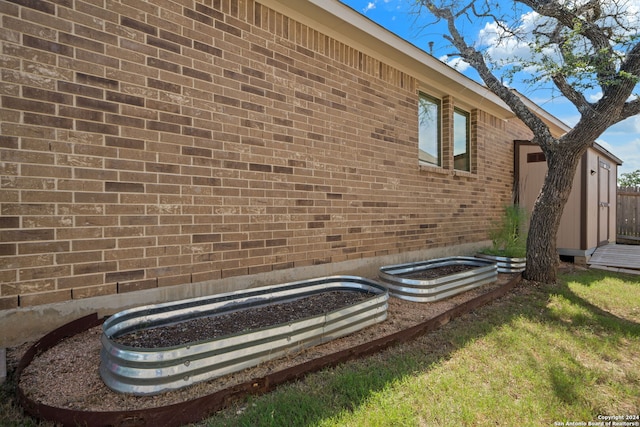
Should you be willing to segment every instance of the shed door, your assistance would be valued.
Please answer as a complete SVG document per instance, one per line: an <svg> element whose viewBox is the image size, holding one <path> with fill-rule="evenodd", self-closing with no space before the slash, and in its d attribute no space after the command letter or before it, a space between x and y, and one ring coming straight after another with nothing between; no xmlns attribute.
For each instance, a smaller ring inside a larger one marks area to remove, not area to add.
<svg viewBox="0 0 640 427"><path fill-rule="evenodd" d="M599 212L598 215L598 239L599 245L607 244L609 240L610 208L610 190L611 168L611 164L599 158L598 189Z"/></svg>

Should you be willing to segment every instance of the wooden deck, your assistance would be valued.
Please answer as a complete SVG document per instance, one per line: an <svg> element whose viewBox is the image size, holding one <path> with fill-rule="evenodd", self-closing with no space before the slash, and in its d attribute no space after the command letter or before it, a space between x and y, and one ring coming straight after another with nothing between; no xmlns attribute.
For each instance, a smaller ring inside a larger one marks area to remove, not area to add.
<svg viewBox="0 0 640 427"><path fill-rule="evenodd" d="M591 257L588 263L590 267L595 268L622 272L634 274L640 274L640 245L626 245L610 244L597 248Z"/></svg>

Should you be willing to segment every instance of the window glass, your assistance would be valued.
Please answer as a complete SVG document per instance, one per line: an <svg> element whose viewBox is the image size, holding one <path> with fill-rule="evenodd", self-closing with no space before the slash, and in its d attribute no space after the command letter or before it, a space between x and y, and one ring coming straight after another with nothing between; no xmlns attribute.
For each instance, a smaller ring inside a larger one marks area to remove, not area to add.
<svg viewBox="0 0 640 427"><path fill-rule="evenodd" d="M419 160L431 164L441 166L440 118L441 114L441 106L440 101L420 92L419 97Z"/></svg>
<svg viewBox="0 0 640 427"><path fill-rule="evenodd" d="M456 109L454 111L454 122L453 126L454 134L454 168L458 170L470 171L470 148L469 113Z"/></svg>

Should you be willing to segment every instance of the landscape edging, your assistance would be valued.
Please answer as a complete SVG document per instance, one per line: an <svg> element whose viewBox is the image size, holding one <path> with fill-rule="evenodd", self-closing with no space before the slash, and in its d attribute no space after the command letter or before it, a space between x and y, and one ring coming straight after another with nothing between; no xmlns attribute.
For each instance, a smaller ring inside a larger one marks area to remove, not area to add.
<svg viewBox="0 0 640 427"><path fill-rule="evenodd" d="M270 391L279 385L298 379L310 373L361 357L368 356L392 346L407 342L433 331L450 321L505 295L521 281L522 277L518 274L501 286L412 327L348 349L340 351L311 360L198 398L175 404L152 408L118 411L88 411L60 408L36 402L28 397L20 387L20 377L23 371L38 354L51 348L64 339L78 334L103 323L104 319L99 319L96 313L77 319L58 328L43 337L30 347L20 361L16 371L17 393L18 402L31 417L55 422L65 426L117 426L138 427L161 425L168 427L178 427L185 424L197 422L229 405L233 400L250 395L262 394Z"/></svg>

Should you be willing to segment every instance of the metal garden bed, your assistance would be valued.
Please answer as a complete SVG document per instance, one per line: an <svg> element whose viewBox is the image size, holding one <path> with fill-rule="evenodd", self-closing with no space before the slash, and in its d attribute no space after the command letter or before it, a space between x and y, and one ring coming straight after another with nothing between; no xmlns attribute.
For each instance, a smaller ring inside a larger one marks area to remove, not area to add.
<svg viewBox="0 0 640 427"><path fill-rule="evenodd" d="M489 261L471 257L448 257L425 261L380 267L379 275L388 288L391 295L403 299L416 302L431 302L446 298L495 281L498 273L496 264ZM453 273L430 279L415 278L423 272L441 267L455 266L458 265L472 267L464 271Z"/></svg>
<svg viewBox="0 0 640 427"><path fill-rule="evenodd" d="M307 374L351 360L373 354L397 344L404 343L431 332L454 319L505 295L521 281L521 275L515 275L503 285L410 328L334 353L257 378L204 396L174 404L145 409L123 409L112 411L93 411L51 406L32 399L26 395L20 384L23 371L28 368L35 357L60 343L65 338L72 337L104 322L95 313L66 324L46 335L29 348L20 361L15 373L17 386L18 401L27 414L39 419L52 421L59 425L73 427L80 425L87 425L99 427L115 426L146 427L158 426L175 427L200 421L207 416L228 406L232 402L250 395L262 394L271 391L280 385L303 377Z"/></svg>
<svg viewBox="0 0 640 427"><path fill-rule="evenodd" d="M202 381L235 372L304 348L323 343L346 335L386 319L388 291L378 283L357 276L334 276L291 283L140 307L120 312L104 321L103 328L100 375L107 386L115 391L143 395L150 395L187 386ZM309 317L299 320L184 345L159 348L142 348L127 346L116 342L115 338L133 332L187 321L196 318L217 316L240 310L246 310L267 305L286 302L329 291L365 292L373 295L358 303L320 315Z"/></svg>
<svg viewBox="0 0 640 427"><path fill-rule="evenodd" d="M514 273L520 273L524 271L526 267L526 257L510 257L500 256L485 254L477 254L476 257L484 259L496 263L498 267L498 272L501 273L511 274Z"/></svg>

